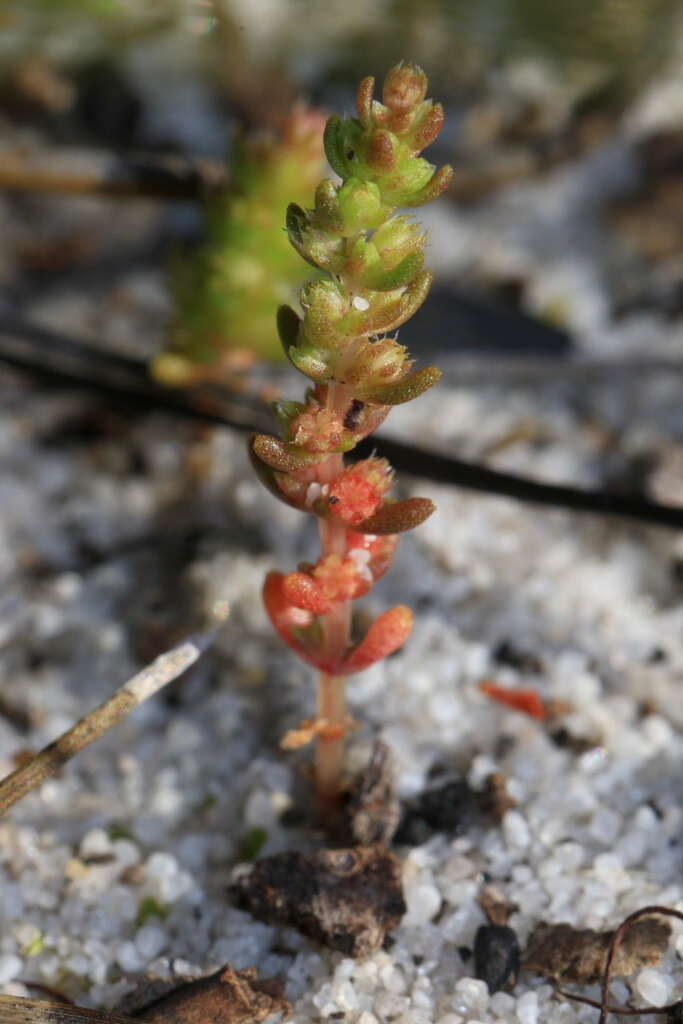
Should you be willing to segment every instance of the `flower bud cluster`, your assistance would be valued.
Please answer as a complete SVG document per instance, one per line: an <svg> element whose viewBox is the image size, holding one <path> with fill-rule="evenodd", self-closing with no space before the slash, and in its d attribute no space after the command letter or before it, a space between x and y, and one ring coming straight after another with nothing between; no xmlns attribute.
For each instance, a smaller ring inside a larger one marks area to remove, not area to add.
<svg viewBox="0 0 683 1024"><path fill-rule="evenodd" d="M388 567L400 532L417 526L434 510L430 500L417 498L394 502L388 495L393 473L385 460L373 457L345 467L341 457L381 424L392 406L417 397L440 379L436 366L414 371L409 354L393 332L418 309L428 292L432 277L423 267L425 236L418 224L395 210L422 204L443 193L453 173L449 166L438 170L418 154L436 138L443 122L443 108L426 99L427 79L419 68L401 63L387 74L380 102L373 99L374 79L363 79L356 94L357 118L329 118L324 133L325 154L341 181L324 180L316 188L312 210L293 204L287 209L286 228L292 247L321 274L300 291L301 313L283 306L278 313L278 332L288 359L313 382L302 402L280 402L275 408L283 437L259 435L251 439L251 454L257 474L276 497L336 528L334 551L325 551L316 565L304 564L290 574L270 573L263 592L267 609L278 633L304 659L332 676L357 671L400 646L410 629L411 613L401 606L381 615L358 646L331 654L324 640L323 618L340 605L364 595Z"/></svg>

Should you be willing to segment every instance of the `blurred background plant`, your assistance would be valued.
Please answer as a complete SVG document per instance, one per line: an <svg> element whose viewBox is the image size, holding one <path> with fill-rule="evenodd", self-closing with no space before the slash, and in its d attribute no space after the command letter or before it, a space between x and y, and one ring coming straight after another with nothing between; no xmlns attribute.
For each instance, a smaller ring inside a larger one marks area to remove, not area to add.
<svg viewBox="0 0 683 1024"><path fill-rule="evenodd" d="M566 73L580 64L630 89L659 66L672 46L671 28L681 12L678 0L559 0L551 5L539 0L430 0L420 4L407 0L374 0L320 5L313 0L263 0L259 3L231 0L152 0L144 5L131 0L3 0L0 56L4 73L38 51L50 59L82 65L98 54L135 46L144 38L164 32L179 32L189 41L224 42L226 34L241 35L243 43L259 61L307 60L309 74L315 59L341 81L370 58L382 64L408 49L428 61L440 77L472 85L489 67L530 54L558 64ZM234 77L236 69L222 66L221 74ZM311 51L311 37L316 39L315 53ZM392 32L382 31L390 23Z"/></svg>
<svg viewBox="0 0 683 1024"><path fill-rule="evenodd" d="M170 289L174 304L166 350L154 360L152 369L159 382L181 386L231 375L260 359L280 361L285 355L273 326L278 305L291 300L307 275L283 228L284 212L292 196L299 204L308 204L323 169L322 135L325 117L297 103L275 134L263 139L237 139L233 146L229 185L202 202L204 243L195 253L177 252L171 262Z"/></svg>
<svg viewBox="0 0 683 1024"><path fill-rule="evenodd" d="M66 150L97 147L111 153L210 159L229 169L229 190L194 195L191 205L121 212L106 234L89 228L90 210L62 207L59 223L68 244L41 250L45 208L24 203L14 233L28 269L55 280L58 272L124 256L136 245L138 263L155 261L153 315L146 316L140 273L132 288L141 325L117 332L118 345L156 361L156 370L167 382L187 383L252 359L280 357L269 313L296 286L278 219L281 195L295 196L304 207L319 168L300 113L301 134L284 117L303 96L313 109L349 109L352 99L348 85L369 68L381 72L402 58L423 64L449 115L433 159L455 165L456 177L431 226L433 242L426 259L438 282L428 304L409 329L438 347L514 347L514 325L486 318L492 305L529 315L548 329L569 331L582 344L605 327L606 315L645 307L663 296L675 313L682 288L683 221L673 169L682 148L674 134L683 117L683 83L680 78L683 14L679 0L560 0L550 6L538 0L353 0L326 4L299 0L0 0L0 189L4 149L42 148L53 168ZM602 148L613 163L587 165L576 175L574 195L560 183L545 205L518 190L529 184L544 186L554 171L573 167ZM90 316L83 332L103 336L113 329L108 297ZM590 202L602 202L606 218L582 217ZM641 195L637 191L640 169L657 177ZM31 309L48 321L46 290ZM645 141L660 131L671 133L654 151ZM173 251L172 269L161 285L159 271ZM594 290L601 273L610 303ZM112 303L121 303L120 277ZM12 283L12 302L24 292ZM554 343L547 331L538 344Z"/></svg>

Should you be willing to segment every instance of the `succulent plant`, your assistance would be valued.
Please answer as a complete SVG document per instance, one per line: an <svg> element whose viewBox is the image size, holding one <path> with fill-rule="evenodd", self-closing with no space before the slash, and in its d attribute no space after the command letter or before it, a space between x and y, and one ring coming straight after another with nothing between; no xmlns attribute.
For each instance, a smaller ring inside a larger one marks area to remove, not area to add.
<svg viewBox="0 0 683 1024"><path fill-rule="evenodd" d="M324 133L325 153L340 182L325 179L316 187L312 210L290 203L286 218L287 233L294 249L321 274L299 292L301 313L286 305L278 313L278 332L288 359L312 381L303 402L281 402L274 407L283 436L255 435L250 442L251 459L262 482L281 500L319 519L321 558L290 573L270 572L264 586L264 603L275 629L292 650L320 671L317 716L284 738L289 748L316 737L316 787L323 797L334 797L339 791L344 738L349 726L344 697L344 678L399 649L411 630L412 614L402 605L381 613L358 643L351 643L351 601L366 594L389 567L400 533L421 524L434 509L430 500L416 497L397 502L388 495L394 474L386 460L374 456L346 466L342 456L381 424L392 406L414 399L441 377L436 366L414 370L409 354L393 332L416 311L427 295L432 276L422 267L425 237L419 226L396 208L417 206L441 195L453 175L449 166L437 170L418 154L440 133L444 110L426 98L427 78L420 68L400 63L387 74L380 103L373 99L374 79L364 78L356 94L357 118L329 117Z"/></svg>

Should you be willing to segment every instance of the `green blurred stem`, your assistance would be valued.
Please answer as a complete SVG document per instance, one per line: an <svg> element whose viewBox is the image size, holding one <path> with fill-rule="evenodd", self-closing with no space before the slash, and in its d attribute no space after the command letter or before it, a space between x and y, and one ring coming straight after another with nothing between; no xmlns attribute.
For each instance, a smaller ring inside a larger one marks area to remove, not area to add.
<svg viewBox="0 0 683 1024"><path fill-rule="evenodd" d="M328 726L339 726L341 735L336 740L320 736L316 739L315 782L317 792L324 798L333 799L339 794L346 722L345 678L320 673L318 685L317 717L326 721ZM323 640L323 652L326 659L336 661L345 655L350 639L351 603L347 602L336 606L328 615L322 616ZM319 527L322 557L336 553L344 558L347 543L345 523L332 519L321 519ZM350 390L342 385L329 384L325 406L343 419L352 398ZM342 454L332 454L320 464L318 471L318 480L324 486L342 472L344 465Z"/></svg>

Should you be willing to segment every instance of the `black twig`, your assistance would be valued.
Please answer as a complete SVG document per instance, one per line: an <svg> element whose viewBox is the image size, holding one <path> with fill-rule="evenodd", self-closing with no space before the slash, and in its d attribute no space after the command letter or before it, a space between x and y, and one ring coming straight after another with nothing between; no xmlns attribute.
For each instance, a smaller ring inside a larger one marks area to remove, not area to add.
<svg viewBox="0 0 683 1024"><path fill-rule="evenodd" d="M73 154L67 150L54 150L29 154L5 148L0 155L0 189L22 191L95 196L118 199L197 200L213 189L227 185L228 177L225 165L214 161L172 156L137 154L121 156L93 151Z"/></svg>
<svg viewBox="0 0 683 1024"><path fill-rule="evenodd" d="M202 388L187 392L171 391L154 384L148 377L144 363L129 357L113 354L26 322L0 317L0 336L4 336L0 360L57 386L85 388L98 391L126 407L146 410L161 409L183 417L224 426L247 432L266 432L272 429L273 421L267 406L258 396L225 389ZM504 496L524 502L574 511L628 519L647 524L683 530L683 508L650 501L640 497L545 483L377 436L370 441L364 441L355 449L359 456L366 457L373 451L389 460L398 471L485 494Z"/></svg>

